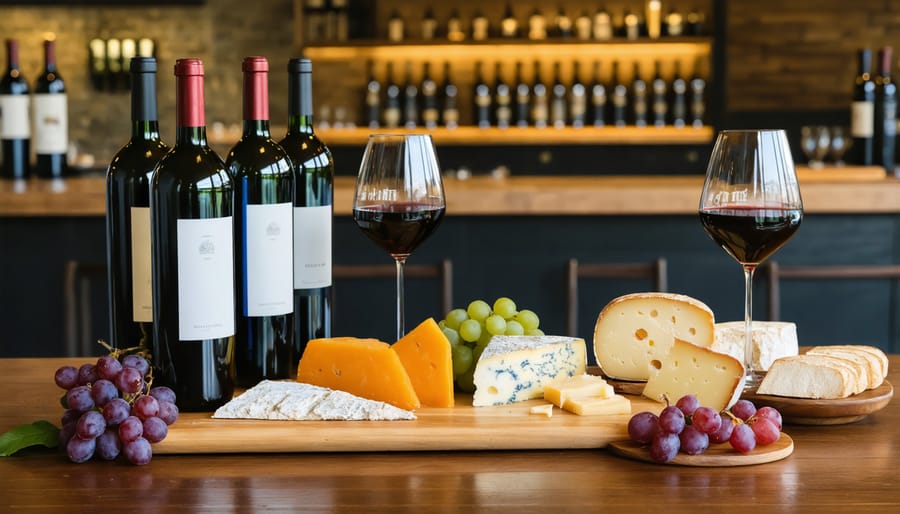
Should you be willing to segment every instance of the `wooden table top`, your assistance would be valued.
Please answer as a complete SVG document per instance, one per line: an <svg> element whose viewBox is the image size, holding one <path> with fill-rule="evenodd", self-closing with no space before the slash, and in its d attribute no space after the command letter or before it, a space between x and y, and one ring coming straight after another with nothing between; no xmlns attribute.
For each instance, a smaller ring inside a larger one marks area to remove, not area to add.
<svg viewBox="0 0 900 514"><path fill-rule="evenodd" d="M782 461L754 466L707 468L650 464L618 458L605 450L436 452L155 456L150 464L140 467L120 462L91 461L77 466L58 453L36 452L0 459L0 511L44 512L113 509L133 505L146 512L328 512L341 511L364 512L644 512L665 507L664 512L900 512L900 482L897 471L900 456L900 403L894 401L884 409L854 424L835 426L785 426L795 443L794 454ZM46 418L57 423L62 411L56 402L60 393L51 376L61 363L80 364L87 359L0 359L0 433L19 424ZM891 356L890 381L900 384L900 356Z"/></svg>
<svg viewBox="0 0 900 514"><path fill-rule="evenodd" d="M448 216L554 215L696 215L703 181L703 176L608 175L604 176L517 176L501 179L479 175L465 180L444 179ZM885 176L884 170L876 167L852 167L817 170L797 167L805 213L900 213L900 179ZM106 203L105 179L101 177L78 177L55 182L36 180L18 183L0 179L0 216L104 216ZM351 215L355 178L343 176L335 179L334 210L337 216Z"/></svg>

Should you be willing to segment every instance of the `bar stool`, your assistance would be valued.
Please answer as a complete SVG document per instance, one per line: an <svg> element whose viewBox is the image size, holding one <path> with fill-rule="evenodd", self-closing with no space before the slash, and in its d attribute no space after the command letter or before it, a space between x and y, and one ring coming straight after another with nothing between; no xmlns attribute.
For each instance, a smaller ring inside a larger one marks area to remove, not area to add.
<svg viewBox="0 0 900 514"><path fill-rule="evenodd" d="M439 279L440 303L444 315L453 308L453 285L452 260L444 259L435 263L429 264L407 264L404 268L404 278L409 279ZM333 278L337 281L344 279L396 278L396 266L392 264L336 265L332 267Z"/></svg>
<svg viewBox="0 0 900 514"><path fill-rule="evenodd" d="M579 295L578 297L579 280L583 278L628 279L647 279L652 281L657 292L667 292L667 260L661 257L650 263L597 263L581 264L578 260L573 258L568 261L567 272L567 330L569 336L575 336L577 330Z"/></svg>

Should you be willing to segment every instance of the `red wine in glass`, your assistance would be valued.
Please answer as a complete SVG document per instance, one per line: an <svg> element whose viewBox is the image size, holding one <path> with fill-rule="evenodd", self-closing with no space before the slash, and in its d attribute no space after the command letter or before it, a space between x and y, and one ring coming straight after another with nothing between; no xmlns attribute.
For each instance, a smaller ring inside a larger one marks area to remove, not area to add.
<svg viewBox="0 0 900 514"><path fill-rule="evenodd" d="M802 219L802 209L764 207L748 205L729 205L702 209L699 213L703 227L714 240L741 264L759 264L767 258L787 242L797 230Z"/></svg>
<svg viewBox="0 0 900 514"><path fill-rule="evenodd" d="M413 202L392 202L358 207L353 210L353 215L357 225L371 240L389 252L393 256L407 256L424 241L437 227L443 218L445 207Z"/></svg>

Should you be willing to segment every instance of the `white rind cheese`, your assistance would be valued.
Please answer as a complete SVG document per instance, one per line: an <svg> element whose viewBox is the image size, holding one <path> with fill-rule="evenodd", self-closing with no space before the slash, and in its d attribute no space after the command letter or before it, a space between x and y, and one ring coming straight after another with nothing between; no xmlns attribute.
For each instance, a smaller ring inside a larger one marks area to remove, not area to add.
<svg viewBox="0 0 900 514"><path fill-rule="evenodd" d="M796 324L791 322L781 322L753 321L751 327L752 352L751 368L756 371L767 371L775 360L782 357L797 355L799 350ZM745 361L745 325L743 321L715 323L715 339L710 349L717 352L728 354L743 362Z"/></svg>
<svg viewBox="0 0 900 514"><path fill-rule="evenodd" d="M756 393L761 394L800 398L823 399L832 399L845 398L853 394L857 387L858 377L850 367L845 365L848 361L824 355L803 355L782 358L775 361L761 382Z"/></svg>
<svg viewBox="0 0 900 514"><path fill-rule="evenodd" d="M739 399L744 383L744 368L742 362L729 355L721 354L680 340L676 340L667 357L659 362L659 368L654 368L642 394L652 400L662 402L666 397L672 405L681 397L688 394L696 395L701 405L720 411L735 403Z"/></svg>
<svg viewBox="0 0 900 514"><path fill-rule="evenodd" d="M414 413L382 402L365 399L348 393L308 384L289 381L274 381L264 380L216 410L212 417L222 419L308 420L368 420L372 421L391 420L416 420Z"/></svg>
<svg viewBox="0 0 900 514"><path fill-rule="evenodd" d="M586 373L586 346L583 339L563 336L493 336L477 362L474 374L474 383L476 388L473 399L473 406L501 405L543 397L543 388L545 384L562 378Z"/></svg>

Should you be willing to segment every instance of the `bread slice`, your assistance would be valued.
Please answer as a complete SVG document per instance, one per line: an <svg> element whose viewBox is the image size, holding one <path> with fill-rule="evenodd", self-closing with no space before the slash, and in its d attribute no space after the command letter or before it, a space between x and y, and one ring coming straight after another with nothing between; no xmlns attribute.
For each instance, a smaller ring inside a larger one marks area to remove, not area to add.
<svg viewBox="0 0 900 514"><path fill-rule="evenodd" d="M783 357L775 360L760 384L756 393L799 398L830 399L845 398L853 394L858 388L859 377L847 363L853 362L830 356L805 354L796 356Z"/></svg>
<svg viewBox="0 0 900 514"><path fill-rule="evenodd" d="M877 357L869 352L850 347L846 348L835 348L828 346L812 347L807 353L813 355L828 355L852 360L866 367L866 375L868 379L866 385L866 389L873 389L880 386L885 378L882 373L881 363Z"/></svg>
<svg viewBox="0 0 900 514"><path fill-rule="evenodd" d="M850 349L854 351L858 351L865 352L874 356L878 359L881 366L883 376L887 378L889 362L886 354L880 349L874 346L862 345L833 345L827 347L831 349Z"/></svg>

